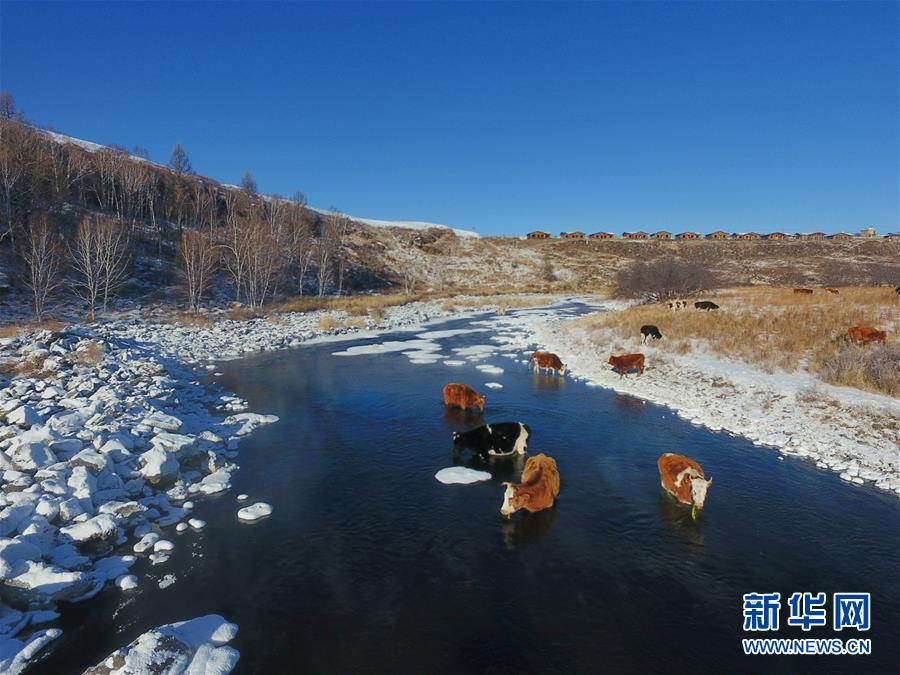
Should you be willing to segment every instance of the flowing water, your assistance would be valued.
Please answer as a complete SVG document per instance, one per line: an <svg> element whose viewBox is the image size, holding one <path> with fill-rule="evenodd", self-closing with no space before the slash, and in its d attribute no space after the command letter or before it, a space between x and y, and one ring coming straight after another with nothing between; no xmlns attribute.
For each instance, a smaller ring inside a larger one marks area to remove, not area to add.
<svg viewBox="0 0 900 675"><path fill-rule="evenodd" d="M252 410L281 416L243 442L232 491L197 503L196 515L209 521L205 530L177 535L172 559L152 574L176 574L177 582L162 590L147 578L133 595L110 588L90 602L65 608L60 643L35 672L78 672L153 626L214 612L238 624L239 673L573 673L898 672L900 646L900 500L869 487L851 486L801 460L784 459L744 440L691 425L667 409L572 380L533 375L526 365L497 355L487 360L506 372L489 376L475 369L476 361L454 368L440 362L414 365L403 353L333 357L352 343L335 343L261 355L221 365L221 385L248 399ZM798 590L829 593L860 590L872 593L872 629L864 634L846 630L837 635L827 628L781 630L778 637L871 637L874 653L867 657L749 657L741 652L743 593L780 591L785 625L787 596ZM494 462L490 482L445 486L433 478L435 472L454 463L450 433L488 421L526 421L533 430L530 453L545 452L557 460L563 485L556 509L501 519L503 480L517 479L522 463ZM693 456L714 479L705 511L698 519L661 492L656 460L670 450ZM488 395L484 418L445 411L440 389L450 381L467 382ZM238 523L236 494L273 504L273 515L253 525ZM445 357L455 348L490 343L490 332L439 339ZM501 381L503 389L484 390L484 382ZM465 328L470 321L454 321L440 328ZM413 333L379 339L413 339Z"/></svg>

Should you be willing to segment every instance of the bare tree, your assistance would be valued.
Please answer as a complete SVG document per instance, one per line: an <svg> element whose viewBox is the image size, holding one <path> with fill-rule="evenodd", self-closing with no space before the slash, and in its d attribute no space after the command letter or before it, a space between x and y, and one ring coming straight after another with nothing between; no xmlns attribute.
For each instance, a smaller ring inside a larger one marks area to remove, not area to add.
<svg viewBox="0 0 900 675"><path fill-rule="evenodd" d="M34 312L37 321L42 321L47 300L60 283L59 273L62 251L58 232L51 225L46 214L42 213L32 217L25 239L22 254L28 269L27 284L32 293Z"/></svg>
<svg viewBox="0 0 900 675"><path fill-rule="evenodd" d="M2 201L5 231L0 236L0 241L8 235L11 239L14 251L16 246L15 237L15 210L16 202L21 200L21 195L25 187L29 169L33 159L34 133L22 124L4 117L0 122L0 197Z"/></svg>
<svg viewBox="0 0 900 675"><path fill-rule="evenodd" d="M226 208L226 220L221 247L223 254L223 265L231 277L236 301L240 303L244 285L250 247L250 234L246 225L249 208L248 199L244 193L232 190L227 193L225 198Z"/></svg>
<svg viewBox="0 0 900 675"><path fill-rule="evenodd" d="M392 235L395 270L401 281L406 295L410 295L422 277L421 260L424 255L418 245L418 237L417 232L397 229L393 231Z"/></svg>
<svg viewBox="0 0 900 675"><path fill-rule="evenodd" d="M183 230L178 250L187 296L190 308L195 314L199 311L204 295L207 290L216 266L218 255L211 231L205 228L198 230Z"/></svg>
<svg viewBox="0 0 900 675"><path fill-rule="evenodd" d="M178 175L193 174L193 170L192 163L182 145L178 142L173 149L168 165L171 170Z"/></svg>
<svg viewBox="0 0 900 675"><path fill-rule="evenodd" d="M76 233L69 250L75 276L72 286L75 294L87 303L89 311L89 320L94 321L96 308L99 302L105 312L109 301L124 282L126 278L128 262L128 240L127 231L118 220L108 217L95 217L85 216L77 226Z"/></svg>
<svg viewBox="0 0 900 675"><path fill-rule="evenodd" d="M637 262L618 272L616 294L620 296L638 298L655 301L695 294L713 288L716 284L714 276L706 267L695 261L682 260L670 255L661 259Z"/></svg>

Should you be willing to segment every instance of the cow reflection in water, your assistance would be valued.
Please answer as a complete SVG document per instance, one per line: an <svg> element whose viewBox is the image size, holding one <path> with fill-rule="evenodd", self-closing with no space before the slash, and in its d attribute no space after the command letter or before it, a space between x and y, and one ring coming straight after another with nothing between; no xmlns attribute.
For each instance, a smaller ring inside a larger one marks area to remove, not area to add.
<svg viewBox="0 0 900 675"><path fill-rule="evenodd" d="M690 509L686 509L664 491L660 490L658 505L658 512L663 525L670 531L690 544L700 546L705 544L703 532L703 521L692 518Z"/></svg>
<svg viewBox="0 0 900 675"><path fill-rule="evenodd" d="M526 513L520 518L506 520L502 521L502 529L504 541L507 548L512 549L521 546L541 542L551 530L558 517L558 508L551 508L533 513Z"/></svg>
<svg viewBox="0 0 900 675"><path fill-rule="evenodd" d="M557 376L556 374L542 373L535 371L532 377L533 389L540 391L554 391L564 389L566 384L566 378Z"/></svg>
<svg viewBox="0 0 900 675"><path fill-rule="evenodd" d="M447 424L452 427L459 430L467 429L484 424L484 412L476 409L464 410L456 407L444 406L444 419Z"/></svg>
<svg viewBox="0 0 900 675"><path fill-rule="evenodd" d="M645 402L641 399L630 395L617 393L614 400L615 403L618 408L623 411L635 414L642 414L645 410Z"/></svg>

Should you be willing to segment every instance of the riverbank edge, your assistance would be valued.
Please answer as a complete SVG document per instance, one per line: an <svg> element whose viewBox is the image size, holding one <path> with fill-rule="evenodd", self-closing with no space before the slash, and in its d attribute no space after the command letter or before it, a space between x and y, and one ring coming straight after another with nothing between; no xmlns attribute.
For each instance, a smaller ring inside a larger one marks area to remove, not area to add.
<svg viewBox="0 0 900 675"><path fill-rule="evenodd" d="M606 364L612 343L601 344L569 320L551 319L530 326L529 340L541 348L558 354L572 375L592 386L602 387L666 407L692 423L716 431L724 431L747 439L755 445L774 449L783 456L801 457L813 461L818 468L838 473L841 479L851 484L869 484L900 498L900 452L896 430L892 430L900 416L900 402L889 397L825 384L808 374L767 373L745 362L729 362L709 354L679 355L660 351L651 346L635 347L648 356L648 368L641 378L631 375L623 379ZM863 434L859 418L882 421L886 429L879 435ZM666 451L690 453L689 449L671 448ZM611 304L605 311L616 311L621 308ZM852 435L858 432L868 440L862 441ZM822 418L827 416L835 422L829 423Z"/></svg>

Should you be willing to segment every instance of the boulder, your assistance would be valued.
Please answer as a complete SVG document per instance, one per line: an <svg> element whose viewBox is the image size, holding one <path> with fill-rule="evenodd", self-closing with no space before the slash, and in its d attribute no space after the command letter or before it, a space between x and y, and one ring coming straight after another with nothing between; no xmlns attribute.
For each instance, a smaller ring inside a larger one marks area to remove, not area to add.
<svg viewBox="0 0 900 675"><path fill-rule="evenodd" d="M237 632L237 625L226 622L220 615L208 615L187 621L164 625L146 632L128 645L115 651L100 663L86 670L84 675L110 675L114 673L203 673L207 675L225 675L234 668L239 658L239 653L232 648L223 645L233 639Z"/></svg>
<svg viewBox="0 0 900 675"><path fill-rule="evenodd" d="M158 447L154 447L140 455L140 473L152 484L156 484L170 479L175 477L180 469L179 464L175 456Z"/></svg>

